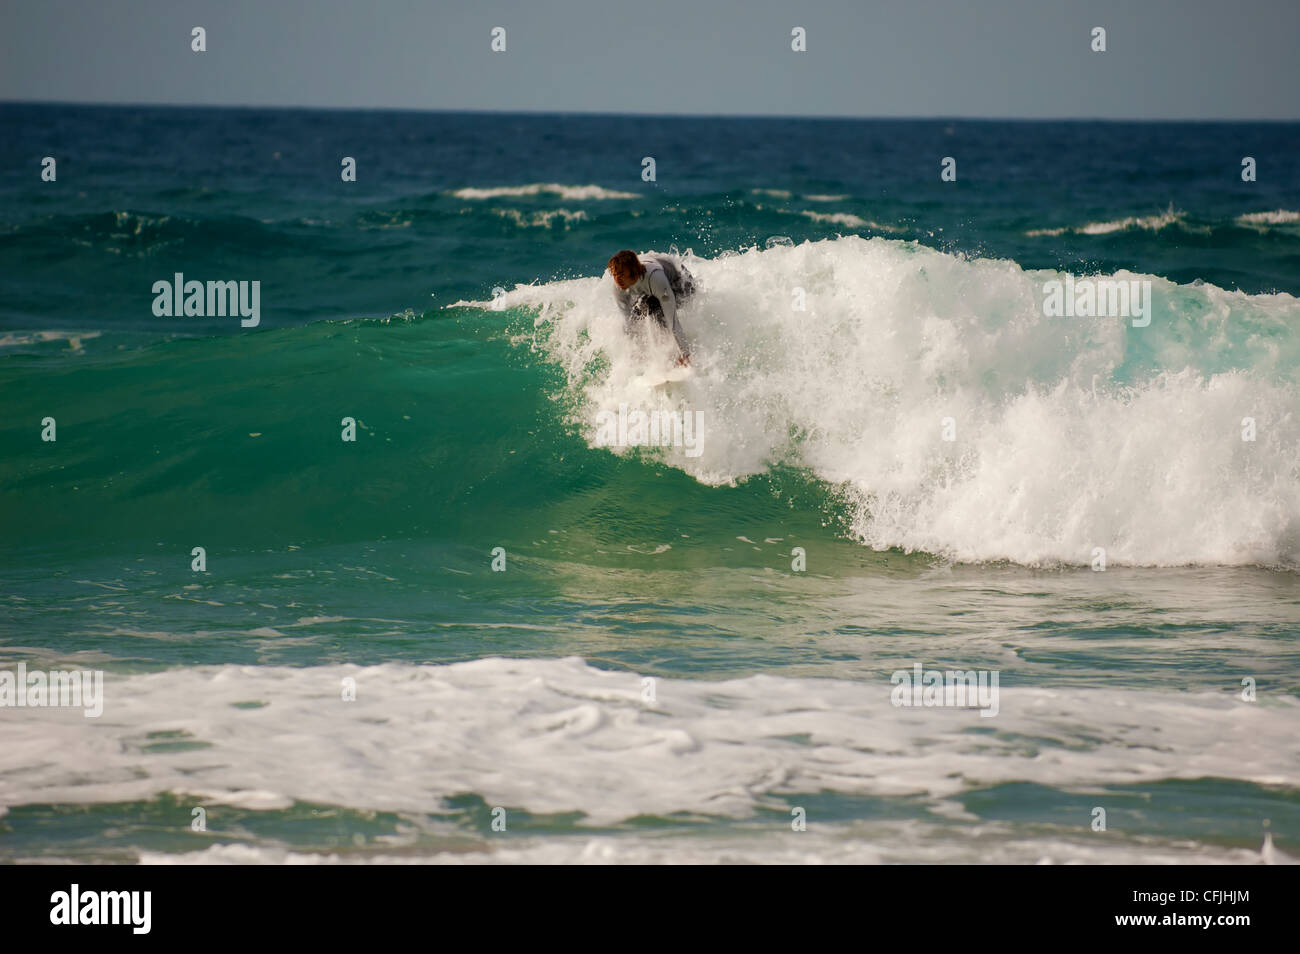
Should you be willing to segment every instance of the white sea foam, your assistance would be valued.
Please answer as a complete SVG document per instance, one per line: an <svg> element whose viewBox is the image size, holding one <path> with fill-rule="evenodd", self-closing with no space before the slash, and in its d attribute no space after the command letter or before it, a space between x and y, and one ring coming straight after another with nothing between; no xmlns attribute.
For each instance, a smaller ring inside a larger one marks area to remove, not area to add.
<svg viewBox="0 0 1300 954"><path fill-rule="evenodd" d="M1109 563L1144 565L1217 564L1296 565L1300 560L1300 415L1296 415L1300 350L1300 301L1288 294L1254 295L1120 271L1115 279L1151 281L1154 299L1151 326L1138 329L1121 320L1043 317L1042 287L1056 272L1027 272L1009 260L968 260L903 241L849 237L687 261L702 290L681 316L694 350L695 375L667 389L637 391L647 357L625 337L606 277L516 288L503 304L537 309L538 339L548 358L564 368L581 409L574 423L595 447L595 415L624 401L649 409L703 411L703 454L689 458L675 447L662 449L662 459L707 484L728 484L763 472L777 462L793 464L842 491L854 533L868 546L927 551L960 560L1087 564L1101 547ZM1256 440L1242 440L1246 417L1255 420ZM943 440L944 419L951 418L956 440ZM793 310L802 288L807 310Z"/></svg>
<svg viewBox="0 0 1300 954"><path fill-rule="evenodd" d="M696 835L665 838L662 833L644 836L633 833L589 838L571 837L539 839L513 836L507 844L488 840L470 846L462 843L444 850L406 843L372 852L326 853L295 851L281 845L217 844L200 851L181 853L143 852L140 859L143 864L225 865L452 864L1122 864L1264 864L1262 853L1243 848L1228 848L1180 839L1129 838L1097 835L1026 837L998 823L982 825L976 832L962 831L958 837L941 827L913 821L846 824L820 821L805 831L746 832L743 836ZM1274 849L1270 864L1295 864L1297 860Z"/></svg>
<svg viewBox="0 0 1300 954"><path fill-rule="evenodd" d="M1286 226L1300 224L1300 211L1283 210L1268 211L1244 214L1237 217L1235 221L1241 226L1264 230L1272 226Z"/></svg>
<svg viewBox="0 0 1300 954"><path fill-rule="evenodd" d="M539 227L549 229L553 227L557 220L566 228L570 222L586 220L587 216L585 212L581 210L573 211L565 209L543 210L528 213L514 208L492 209L494 214L512 221L519 227Z"/></svg>
<svg viewBox="0 0 1300 954"><path fill-rule="evenodd" d="M811 210L798 210L799 214L809 218L816 222L843 225L850 228L870 229L890 233L898 233L904 230L898 227L883 224L870 220L864 219L854 214L841 212L831 213L822 213Z"/></svg>
<svg viewBox="0 0 1300 954"><path fill-rule="evenodd" d="M484 188L468 187L456 190L450 194L459 198L472 199L487 199L505 197L535 196L545 194L554 194L566 200L578 201L592 200L633 199L640 197L635 193L625 192L609 189L596 185L570 185L554 183L535 183L526 185Z"/></svg>
<svg viewBox="0 0 1300 954"><path fill-rule="evenodd" d="M1141 229L1149 231L1158 231L1174 225L1185 225L1186 213L1170 208L1164 212L1149 216L1134 216L1116 220L1089 223L1076 227L1064 227L1029 230L1025 234L1032 237L1045 236L1054 236L1070 233L1095 236L1133 229Z"/></svg>
<svg viewBox="0 0 1300 954"><path fill-rule="evenodd" d="M13 347L21 347L52 342L67 341L69 350L83 351L82 341L98 338L102 335L101 331L74 332L46 330L25 333L21 332L8 332L0 335L0 348Z"/></svg>
<svg viewBox="0 0 1300 954"><path fill-rule="evenodd" d="M494 658L443 666L205 667L106 678L104 717L91 723L72 709L14 709L0 720L0 805L130 802L171 792L195 804L275 811L303 801L357 809L430 814L447 810L446 799L472 792L491 805L539 814L581 812L588 824L611 824L638 816L686 813L717 818L747 819L761 807L787 812L788 797L828 792L862 796L917 796L941 819L963 814L950 800L969 790L1015 781L1069 790L1213 777L1275 786L1300 786L1300 755L1293 743L1300 702L1282 694L1247 703L1230 693L1002 687L999 714L991 721L968 709L894 707L887 673L864 682L762 675L727 681L657 679L649 702L640 676L597 669L576 658L552 660ZM355 702L341 701L343 679L355 679Z"/></svg>

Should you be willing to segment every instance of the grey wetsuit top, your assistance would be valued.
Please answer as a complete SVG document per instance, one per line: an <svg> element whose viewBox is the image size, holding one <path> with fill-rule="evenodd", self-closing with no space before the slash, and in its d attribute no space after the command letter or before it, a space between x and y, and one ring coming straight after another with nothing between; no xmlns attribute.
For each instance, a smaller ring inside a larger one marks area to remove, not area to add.
<svg viewBox="0 0 1300 954"><path fill-rule="evenodd" d="M684 286L682 272L677 263L671 256L650 252L637 256L647 273L626 289L620 289L614 284L614 295L619 308L625 316L630 316L633 306L644 297L652 297L657 299L662 310L665 324L672 333L682 355L689 355L689 349L677 316L678 299L689 294L689 290Z"/></svg>

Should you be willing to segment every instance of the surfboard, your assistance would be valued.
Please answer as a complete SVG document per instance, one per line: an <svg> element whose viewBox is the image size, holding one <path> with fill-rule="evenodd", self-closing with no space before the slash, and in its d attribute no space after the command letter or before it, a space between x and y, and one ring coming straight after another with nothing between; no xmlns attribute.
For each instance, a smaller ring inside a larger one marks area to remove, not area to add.
<svg viewBox="0 0 1300 954"><path fill-rule="evenodd" d="M688 378L693 374L693 369L688 366L675 366L670 369L664 370L654 370L641 375L634 379L634 384L645 387L658 387L670 383L679 382Z"/></svg>

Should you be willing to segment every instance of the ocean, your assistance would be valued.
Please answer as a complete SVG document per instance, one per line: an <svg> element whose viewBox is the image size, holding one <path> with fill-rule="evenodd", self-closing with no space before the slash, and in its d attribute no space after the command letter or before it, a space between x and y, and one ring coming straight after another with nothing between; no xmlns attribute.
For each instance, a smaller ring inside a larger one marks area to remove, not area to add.
<svg viewBox="0 0 1300 954"><path fill-rule="evenodd" d="M0 694L0 862L542 862L1255 863L1300 858L1300 124L881 121L1 105L0 120L0 672L102 672L101 713ZM625 334L603 265L620 248L680 254L700 287L681 313L694 368L685 380L650 386L663 350ZM1145 297L1145 313L1108 317L1048 315L1047 285L1121 281ZM258 283L257 313L173 314L177 281ZM984 690L964 697L928 690L968 672Z"/></svg>

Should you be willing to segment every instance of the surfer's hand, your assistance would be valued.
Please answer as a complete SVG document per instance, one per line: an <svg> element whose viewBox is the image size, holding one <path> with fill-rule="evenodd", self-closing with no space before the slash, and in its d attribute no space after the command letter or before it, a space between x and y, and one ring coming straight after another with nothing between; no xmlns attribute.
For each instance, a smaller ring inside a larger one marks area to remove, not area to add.
<svg viewBox="0 0 1300 954"><path fill-rule="evenodd" d="M676 362L676 366L685 367L690 367L690 356L687 354L681 354Z"/></svg>

